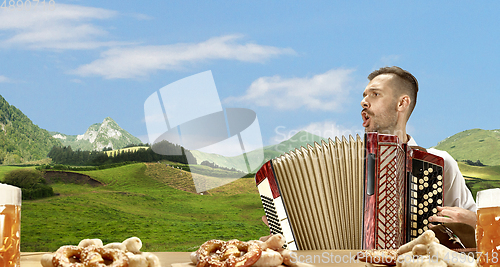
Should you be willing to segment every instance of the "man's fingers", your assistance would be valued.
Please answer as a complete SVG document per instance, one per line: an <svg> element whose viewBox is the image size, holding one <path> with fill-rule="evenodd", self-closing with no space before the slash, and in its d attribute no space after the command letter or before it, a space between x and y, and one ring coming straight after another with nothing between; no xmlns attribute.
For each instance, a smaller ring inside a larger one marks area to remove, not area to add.
<svg viewBox="0 0 500 267"><path fill-rule="evenodd" d="M429 221L434 222L439 222L443 223L454 222L454 219L448 217L436 216L435 215L430 217L429 216Z"/></svg>

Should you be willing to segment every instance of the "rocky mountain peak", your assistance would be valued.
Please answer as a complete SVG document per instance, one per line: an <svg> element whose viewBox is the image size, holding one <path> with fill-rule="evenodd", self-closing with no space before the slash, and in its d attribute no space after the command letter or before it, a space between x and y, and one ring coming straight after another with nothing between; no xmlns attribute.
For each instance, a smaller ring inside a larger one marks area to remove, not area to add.
<svg viewBox="0 0 500 267"><path fill-rule="evenodd" d="M138 144L142 142L123 129L110 117L106 117L101 123L96 123L91 125L84 134L71 137L60 133L54 133L53 137L60 139L65 146L71 145L72 149L93 150L101 151L105 148L110 148L114 149L121 148L130 144Z"/></svg>

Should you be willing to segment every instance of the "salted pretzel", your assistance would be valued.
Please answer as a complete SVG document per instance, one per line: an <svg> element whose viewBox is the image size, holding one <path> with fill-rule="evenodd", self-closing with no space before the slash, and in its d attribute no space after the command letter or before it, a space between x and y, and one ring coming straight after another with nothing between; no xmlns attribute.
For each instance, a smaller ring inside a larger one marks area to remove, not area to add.
<svg viewBox="0 0 500 267"><path fill-rule="evenodd" d="M128 267L129 260L124 251L117 249L112 249L103 247L93 246L89 246L84 249L84 253L85 267Z"/></svg>
<svg viewBox="0 0 500 267"><path fill-rule="evenodd" d="M52 266L57 267L124 267L128 267L128 258L124 252L120 250L101 247L93 245L85 247L67 245L59 248L54 254L52 258Z"/></svg>
<svg viewBox="0 0 500 267"><path fill-rule="evenodd" d="M203 244L197 252L197 267L231 267L236 266L241 267L245 267L253 265L260 258L262 251L258 244L236 240L231 240L226 242L221 240L209 240Z"/></svg>
<svg viewBox="0 0 500 267"><path fill-rule="evenodd" d="M54 254L52 258L52 265L55 267L83 267L84 265L83 261L84 255L84 248L76 246L71 245L67 245L59 248Z"/></svg>

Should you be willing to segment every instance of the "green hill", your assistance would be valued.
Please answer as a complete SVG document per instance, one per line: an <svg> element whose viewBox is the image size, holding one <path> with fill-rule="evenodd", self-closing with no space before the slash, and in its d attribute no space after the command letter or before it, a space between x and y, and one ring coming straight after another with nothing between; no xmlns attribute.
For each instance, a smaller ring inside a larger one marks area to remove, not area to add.
<svg viewBox="0 0 500 267"><path fill-rule="evenodd" d="M494 130L471 129L461 132L449 137L438 143L438 145L434 148L446 151L454 158L458 161L469 160L476 162L477 160L486 165L500 165L500 129Z"/></svg>
<svg viewBox="0 0 500 267"><path fill-rule="evenodd" d="M51 148L55 145L61 145L61 142L51 136L48 131L40 128L36 125L24 114L14 106L11 105L0 95L0 164L13 164L39 160L45 158Z"/></svg>

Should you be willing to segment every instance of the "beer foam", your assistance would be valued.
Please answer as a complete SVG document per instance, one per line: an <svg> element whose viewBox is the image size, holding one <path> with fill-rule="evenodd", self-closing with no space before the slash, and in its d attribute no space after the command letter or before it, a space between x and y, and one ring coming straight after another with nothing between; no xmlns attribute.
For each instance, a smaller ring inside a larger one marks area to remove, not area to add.
<svg viewBox="0 0 500 267"><path fill-rule="evenodd" d="M477 201L477 207L479 208L496 207L500 207L500 188L493 188L495 189L490 189L484 190L477 192L476 203Z"/></svg>
<svg viewBox="0 0 500 267"><path fill-rule="evenodd" d="M21 205L21 199L22 201L21 193L21 189L17 187L11 185L5 184L0 183L0 205Z"/></svg>

